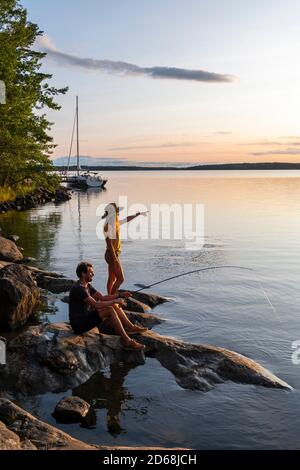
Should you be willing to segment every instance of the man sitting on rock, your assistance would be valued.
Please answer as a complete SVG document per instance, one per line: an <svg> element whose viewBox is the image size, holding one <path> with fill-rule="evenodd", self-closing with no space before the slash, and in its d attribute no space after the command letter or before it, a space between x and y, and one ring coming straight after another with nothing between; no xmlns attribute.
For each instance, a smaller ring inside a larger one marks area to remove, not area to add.
<svg viewBox="0 0 300 470"><path fill-rule="evenodd" d="M116 293L118 294L104 296L89 283L93 280L94 272L92 264L86 262L82 262L77 266L76 273L79 279L71 288L69 298L69 318L73 331L77 334L82 334L89 331L94 328L97 327L105 333L107 333L107 327L113 331L113 334L120 335L122 348L128 350L141 351L146 347L129 337L129 335L145 332L148 329L132 324L121 307L127 304L124 299L131 297L131 292Z"/></svg>

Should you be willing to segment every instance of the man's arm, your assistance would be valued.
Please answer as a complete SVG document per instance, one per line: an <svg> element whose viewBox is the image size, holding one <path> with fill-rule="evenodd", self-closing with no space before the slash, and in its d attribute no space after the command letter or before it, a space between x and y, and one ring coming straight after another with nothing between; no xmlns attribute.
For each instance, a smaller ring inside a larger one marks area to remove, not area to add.
<svg viewBox="0 0 300 470"><path fill-rule="evenodd" d="M111 295L103 295L99 292L97 291L91 295L92 298L97 301L114 301L114 303L118 303L116 302L118 298L128 298L132 296L132 293L128 291L126 291L119 293Z"/></svg>
<svg viewBox="0 0 300 470"><path fill-rule="evenodd" d="M120 297L119 294L109 295L103 295L98 291L97 291L90 296L97 301L110 301L112 300L116 301L116 299Z"/></svg>
<svg viewBox="0 0 300 470"><path fill-rule="evenodd" d="M103 309L103 308L112 306L117 303L121 305L124 305L124 299L118 298L113 299L115 300L103 301L96 301L92 296L88 296L83 302L89 305L95 310Z"/></svg>

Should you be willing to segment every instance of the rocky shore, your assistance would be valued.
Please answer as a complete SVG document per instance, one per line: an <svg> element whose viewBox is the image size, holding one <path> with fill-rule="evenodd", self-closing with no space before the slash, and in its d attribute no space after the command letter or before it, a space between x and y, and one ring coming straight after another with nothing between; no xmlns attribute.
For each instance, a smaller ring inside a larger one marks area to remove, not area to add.
<svg viewBox="0 0 300 470"><path fill-rule="evenodd" d="M17 406L18 399L51 392L56 393L66 392L84 384L98 371L114 364L143 365L148 357L155 358L162 366L170 371L179 385L185 389L208 392L221 383L228 381L286 390L292 389L289 385L256 362L238 353L211 345L187 343L157 334L151 330L164 321L160 316L152 314L152 309L169 300L153 293L134 293L127 303L126 311L131 321L150 328L147 332L140 335L136 338L147 347L144 352L133 352L122 350L119 336L102 334L97 328L83 335L75 335L68 323L38 324L30 324L30 319L39 308L41 295L54 294L62 301L68 302L68 291L75 281L57 273L47 272L26 264L12 237L9 240L0 236L0 335L6 337L6 364L0 366L0 449L98 449L96 447L83 443L39 420ZM60 419L81 421L90 413L94 412L91 405L77 397L68 397L57 404L55 412Z"/></svg>
<svg viewBox="0 0 300 470"><path fill-rule="evenodd" d="M63 186L59 186L56 191L50 191L46 189L39 189L34 192L27 195L23 197L18 197L14 200L0 203L0 214L10 211L19 211L28 210L49 202L53 202L57 203L64 202L71 199L71 194L69 189Z"/></svg>

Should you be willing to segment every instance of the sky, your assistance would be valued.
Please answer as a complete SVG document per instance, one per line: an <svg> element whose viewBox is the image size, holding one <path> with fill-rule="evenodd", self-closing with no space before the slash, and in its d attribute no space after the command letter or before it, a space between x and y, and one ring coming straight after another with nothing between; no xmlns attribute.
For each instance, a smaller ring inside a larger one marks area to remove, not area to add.
<svg viewBox="0 0 300 470"><path fill-rule="evenodd" d="M52 132L57 147L53 157L68 156L75 109L75 97L79 94L80 112L80 150L82 155L105 158L105 162L115 159L122 161L166 163L170 162L205 163L279 161L300 162L300 31L299 26L300 0L253 0L249 2L237 0L65 0L61 1L20 0L28 10L29 20L38 24L45 34L36 46L48 52L42 70L53 74L52 84L60 87L69 86L69 93L58 100L62 107L60 112L48 112L49 119L55 123Z"/></svg>

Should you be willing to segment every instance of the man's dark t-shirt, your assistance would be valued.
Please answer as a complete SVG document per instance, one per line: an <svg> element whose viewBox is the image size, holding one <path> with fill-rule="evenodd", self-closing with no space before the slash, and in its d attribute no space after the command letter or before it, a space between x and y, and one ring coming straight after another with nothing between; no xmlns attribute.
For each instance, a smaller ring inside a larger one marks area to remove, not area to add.
<svg viewBox="0 0 300 470"><path fill-rule="evenodd" d="M76 282L72 287L69 294L69 319L71 324L75 324L85 318L90 308L84 301L88 297L93 295L97 290L89 283L87 289L81 285L80 282Z"/></svg>

